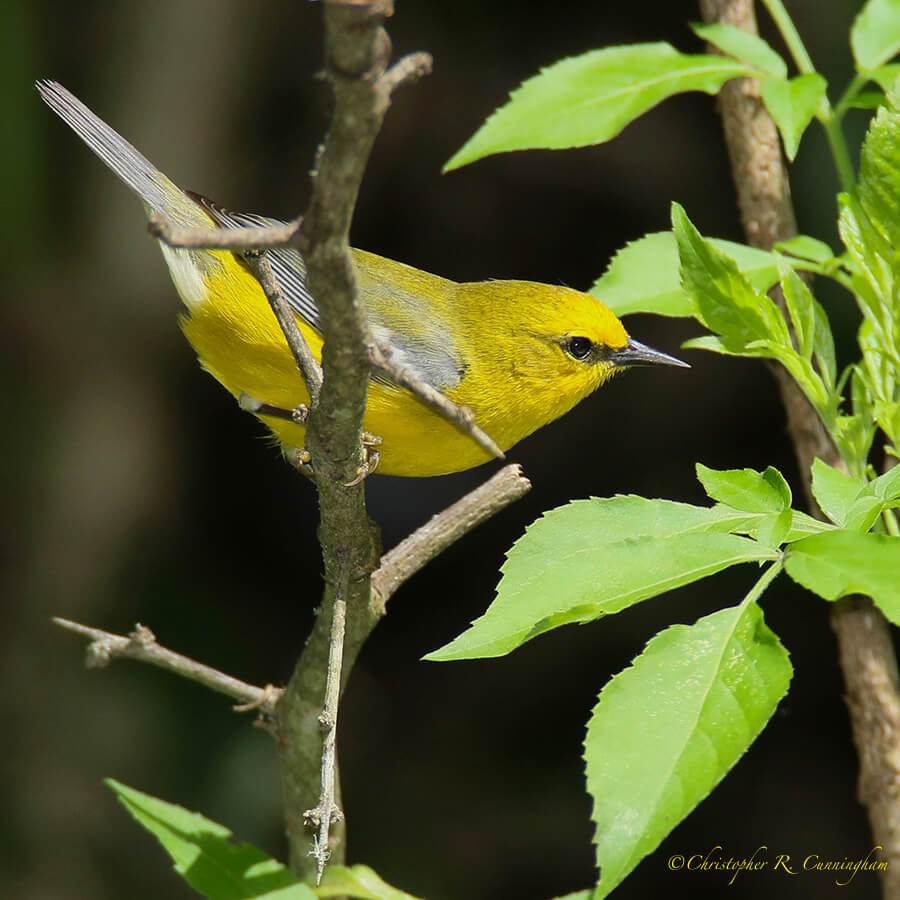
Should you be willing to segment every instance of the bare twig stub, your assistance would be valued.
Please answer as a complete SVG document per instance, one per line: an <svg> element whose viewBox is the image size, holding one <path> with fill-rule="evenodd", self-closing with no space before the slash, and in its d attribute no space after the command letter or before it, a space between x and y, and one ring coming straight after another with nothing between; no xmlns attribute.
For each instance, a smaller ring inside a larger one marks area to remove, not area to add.
<svg viewBox="0 0 900 900"><path fill-rule="evenodd" d="M281 691L271 686L259 688L168 649L158 643L154 634L150 629L138 624L129 635L120 635L80 624L67 619L57 617L52 620L55 624L89 639L86 661L86 665L91 668L105 667L113 658L126 658L148 663L159 667L225 695L235 700L246 709L257 709L266 716L272 716Z"/></svg>
<svg viewBox="0 0 900 900"><path fill-rule="evenodd" d="M831 622L839 643L839 658L845 682L848 708L860 762L859 795L867 810L874 838L890 865L882 874L885 897L900 897L900 690L896 659L887 622L868 597L846 597L833 606ZM766 249L796 233L795 221L776 128L762 105L757 82L740 79L724 85L719 102L742 217L749 244ZM779 364L772 367L786 410L789 430L803 477L810 509L820 515L810 488L810 468L815 456L839 468L842 462L823 424L795 382ZM705 21L723 21L753 33L757 32L753 0L699 0ZM777 291L773 297L784 309L784 298Z"/></svg>

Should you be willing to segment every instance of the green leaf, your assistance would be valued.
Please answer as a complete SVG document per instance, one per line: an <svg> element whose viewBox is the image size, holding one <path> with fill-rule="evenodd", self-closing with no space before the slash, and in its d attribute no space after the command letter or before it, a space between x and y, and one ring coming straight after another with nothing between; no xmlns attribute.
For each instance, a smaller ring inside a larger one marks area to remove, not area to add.
<svg viewBox="0 0 900 900"><path fill-rule="evenodd" d="M890 401L876 401L874 405L873 414L876 421L894 445L897 445L900 440L900 402Z"/></svg>
<svg viewBox="0 0 900 900"><path fill-rule="evenodd" d="M900 74L900 64L886 64L869 73L869 77L880 86L885 93L891 88L894 82Z"/></svg>
<svg viewBox="0 0 900 900"><path fill-rule="evenodd" d="M814 299L802 279L792 270L788 269L781 283L786 306L795 331L798 352L801 357L808 360L812 358L816 326Z"/></svg>
<svg viewBox="0 0 900 900"><path fill-rule="evenodd" d="M813 351L826 385L830 388L834 386L837 376L837 367L834 341L828 317L821 305L814 298L812 304L814 326Z"/></svg>
<svg viewBox="0 0 900 900"><path fill-rule="evenodd" d="M860 71L873 71L894 57L900 50L900 0L869 0L862 9L855 19L850 33L852 53Z"/></svg>
<svg viewBox="0 0 900 900"><path fill-rule="evenodd" d="M775 243L775 249L779 251L796 257L823 265L834 259L834 254L831 248L827 243L812 237L804 235L798 235L785 241Z"/></svg>
<svg viewBox="0 0 900 900"><path fill-rule="evenodd" d="M849 99L845 104L846 108L850 109L875 110L886 102L886 97L884 92L880 90L863 91Z"/></svg>
<svg viewBox="0 0 900 900"><path fill-rule="evenodd" d="M756 533L756 539L765 546L776 549L786 540L791 530L793 518L793 511L788 507L777 514L770 514L761 521Z"/></svg>
<svg viewBox="0 0 900 900"><path fill-rule="evenodd" d="M786 571L797 582L827 600L836 600L843 596L858 593L869 595L890 621L900 625L900 538L872 533L863 534L842 529L806 538L791 545L785 560Z"/></svg>
<svg viewBox="0 0 900 900"><path fill-rule="evenodd" d="M884 509L884 502L879 498L865 493L856 501L848 512L845 525L848 530L863 533L868 532L882 513Z"/></svg>
<svg viewBox="0 0 900 900"><path fill-rule="evenodd" d="M873 489L879 497L888 502L900 498L900 465L894 465L891 469L873 481Z"/></svg>
<svg viewBox="0 0 900 900"><path fill-rule="evenodd" d="M731 352L743 352L749 342L771 338L775 343L789 345L790 340L786 324L779 310L768 296L755 290L733 261L704 240L679 204L672 203L672 223L678 244L683 288L695 299L701 320L710 330L717 332L725 348Z"/></svg>
<svg viewBox="0 0 900 900"><path fill-rule="evenodd" d="M494 112L479 130L444 166L445 172L495 153L534 148L558 149L585 146L605 142L616 136L632 121L668 97L688 91L702 91L714 95L728 79L757 74L749 66L718 55L684 55L667 43L649 43L600 49L558 62L525 82L512 95L506 105Z"/></svg>
<svg viewBox="0 0 900 900"><path fill-rule="evenodd" d="M363 865L355 865L351 867L329 865L326 869L320 886L314 889L318 898L327 898L347 896L361 900L418 900L414 896L393 887L385 882L370 867Z"/></svg>
<svg viewBox="0 0 900 900"><path fill-rule="evenodd" d="M809 73L797 76L788 81L778 80L766 80L761 82L760 89L765 105L779 129L788 159L794 161L801 137L818 110L825 95L827 83L823 77L817 73Z"/></svg>
<svg viewBox="0 0 900 900"><path fill-rule="evenodd" d="M872 223L891 245L895 253L900 246L900 115L897 111L900 97L889 91L888 106L880 107L871 123L861 152L858 190L860 206ZM898 0L897 13L898 28L900 28L900 0Z"/></svg>
<svg viewBox="0 0 900 900"><path fill-rule="evenodd" d="M883 259L890 254L890 247L874 227L856 199L845 194L838 196L839 208L838 231L847 251L847 263L853 277L853 289L863 314L874 322L879 323L883 296L890 293L890 270Z"/></svg>
<svg viewBox="0 0 900 900"><path fill-rule="evenodd" d="M229 840L231 833L227 828L202 816L135 790L111 779L104 781L117 795L119 800L136 821L157 838L173 861L175 870L198 892L211 900L315 900L316 895L309 886L299 881L286 867L255 847L246 843L236 844Z"/></svg>
<svg viewBox="0 0 900 900"><path fill-rule="evenodd" d="M713 499L739 510L757 513L780 513L791 504L791 490L780 472L772 467L768 467L763 474L753 469L715 470L698 463L696 467L697 476L709 496Z"/></svg>
<svg viewBox="0 0 900 900"><path fill-rule="evenodd" d="M779 512L735 513L735 518L727 525L730 533L745 534L772 548L782 543L794 542L812 534L816 534L835 529L836 526L829 522L820 521L800 511L789 509ZM787 532L780 536L784 527L784 523L788 523ZM774 541L775 533L779 533L779 541ZM722 504L721 508L732 509Z"/></svg>
<svg viewBox="0 0 900 900"><path fill-rule="evenodd" d="M532 524L508 553L496 598L485 614L451 643L424 658L439 661L502 656L541 633L564 624L585 622L622 610L638 602L705 577L737 563L775 558L773 551L743 537L725 533L734 522L745 518L724 507L710 508L631 496L576 501L547 513Z"/></svg>
<svg viewBox="0 0 900 900"><path fill-rule="evenodd" d="M868 416L860 414L849 416L839 416L835 419L834 428L835 439L839 449L844 457L853 464L864 464L869 454L875 431Z"/></svg>
<svg viewBox="0 0 900 900"><path fill-rule="evenodd" d="M784 541L792 542L809 535L832 530L836 527L830 523L820 521L807 514L797 510L792 510L792 518L790 530Z"/></svg>
<svg viewBox="0 0 900 900"><path fill-rule="evenodd" d="M812 481L811 485L813 494L819 506L833 522L841 526L845 525L847 516L854 503L866 489L865 483L832 467L817 457L811 467Z"/></svg>
<svg viewBox="0 0 900 900"><path fill-rule="evenodd" d="M594 800L596 859L602 875L595 898L606 897L647 854L714 788L758 736L787 690L792 672L788 653L764 622L758 605L752 603L715 612L691 626L673 625L654 637L632 665L604 686L588 726L585 751L588 790Z"/></svg>
<svg viewBox="0 0 900 900"><path fill-rule="evenodd" d="M702 39L715 46L723 52L756 68L760 73L778 78L786 78L788 69L783 58L762 38L731 25L720 23L705 24L697 23L690 23L691 29Z"/></svg>
<svg viewBox="0 0 900 900"><path fill-rule="evenodd" d="M879 485L862 481L836 469L816 457L812 466L812 490L818 504L833 522L852 531L867 532L882 513L886 499L877 493Z"/></svg>
<svg viewBox="0 0 900 900"><path fill-rule="evenodd" d="M676 239L672 232L659 232L647 235L627 245L616 253L604 275L595 282L590 292L619 316L640 312L677 317L695 316L697 311L693 299L682 288ZM756 290L765 293L779 280L778 259L773 254L741 244L717 239L708 239L715 248L731 258Z"/></svg>

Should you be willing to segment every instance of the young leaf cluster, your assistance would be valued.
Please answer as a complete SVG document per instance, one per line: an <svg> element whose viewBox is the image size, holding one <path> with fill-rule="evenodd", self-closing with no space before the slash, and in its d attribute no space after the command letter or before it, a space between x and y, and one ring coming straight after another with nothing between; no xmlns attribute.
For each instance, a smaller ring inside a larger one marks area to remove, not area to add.
<svg viewBox="0 0 900 900"><path fill-rule="evenodd" d="M702 237L679 204L672 204L672 235L648 235L618 253L605 275L594 284L593 292L619 313L640 311L668 315L692 316L713 333L688 342L687 346L725 354L775 359L788 370L818 413L850 473L873 475L868 459L879 428L883 435L886 455L900 457L900 297L900 93L891 88L871 124L862 149L860 175L853 193L840 194L838 225L845 252L836 257L824 242L803 235L778 245L771 253L760 251ZM858 332L859 359L838 372L830 322L808 286L810 274L832 279L849 292L862 316ZM770 291L777 284L784 299L783 309L772 301ZM647 275L649 256L655 261L652 276Z"/></svg>
<svg viewBox="0 0 900 900"><path fill-rule="evenodd" d="M900 505L900 467L873 481L854 478L817 460L813 473L813 490L833 522L821 522L792 507L791 489L776 468L717 471L698 464L697 474L713 505L701 506L628 496L579 500L544 514L509 551L494 603L466 632L426 659L459 660L502 655L555 626L601 619L676 587L685 586L736 564L754 563L764 570L740 604L711 614L690 625L672 625L653 638L629 668L615 676L600 693L585 739L587 786L594 803L596 857L601 879L593 897L604 897L715 787L763 729L787 690L792 671L786 649L766 625L757 600L781 571L829 601L857 591L869 594L892 621L900 624L900 538L870 532L883 510Z"/></svg>

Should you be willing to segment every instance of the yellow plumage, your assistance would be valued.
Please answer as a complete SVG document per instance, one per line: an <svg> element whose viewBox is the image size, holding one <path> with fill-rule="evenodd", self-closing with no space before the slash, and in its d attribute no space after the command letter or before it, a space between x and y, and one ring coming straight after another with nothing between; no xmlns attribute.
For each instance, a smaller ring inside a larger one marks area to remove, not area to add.
<svg viewBox="0 0 900 900"><path fill-rule="evenodd" d="M522 281L493 281L459 284L357 249L354 258L360 294L376 338L394 348L394 355L457 403L472 409L480 426L505 450L535 430L564 414L623 366L644 363L684 364L630 339L618 318L594 297L574 290ZM177 250L161 245L171 274L186 307L181 326L204 367L236 397L244 393L273 407L289 411L310 397L259 283L235 254L223 251ZM393 475L426 476L462 470L490 460L490 455L469 437L407 391L377 377L370 382L364 428L383 439L379 471ZM60 85L43 81L37 85L43 98L144 202L146 208L182 225L207 227L265 220L230 214L178 188L136 150ZM317 359L323 342L317 328L318 311L305 286L305 266L296 250L271 251L276 276L297 315L298 324ZM304 427L284 419L260 416L283 445L303 447Z"/></svg>

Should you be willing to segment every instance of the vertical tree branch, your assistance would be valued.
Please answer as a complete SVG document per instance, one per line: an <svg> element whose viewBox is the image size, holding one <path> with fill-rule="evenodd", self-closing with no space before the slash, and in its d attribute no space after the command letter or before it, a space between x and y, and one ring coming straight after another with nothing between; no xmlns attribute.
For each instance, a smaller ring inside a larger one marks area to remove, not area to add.
<svg viewBox="0 0 900 900"><path fill-rule="evenodd" d="M317 164L312 193L303 228L309 286L319 305L324 342L322 358L324 377L317 407L310 414L306 435L320 500L319 539L323 550L325 594L312 634L276 711L282 780L291 867L300 877L309 877L312 867L311 854L331 853L332 859L343 859L343 826L338 822L327 847L318 846L304 823L304 812L316 804L324 726L329 743L334 737L336 715L319 721L328 675L344 684L352 663L377 620L372 608L369 575L379 558L378 539L366 513L363 484L355 478L363 462L360 435L368 381L366 316L359 303L348 241L349 226L363 172L394 88L404 77L384 79L391 46L382 22L393 12L390 0L324 0L326 72L334 91L334 112ZM331 626L347 612L343 665L328 665ZM410 74L419 74L426 66L418 66Z"/></svg>
<svg viewBox="0 0 900 900"><path fill-rule="evenodd" d="M846 698L860 763L858 798L866 808L876 843L882 846L889 867L882 874L885 897L900 898L900 682L888 624L868 597L847 597L835 603L830 619L838 641L839 659L846 686ZM760 98L758 83L749 79L737 79L725 85L718 98L743 226L750 245L766 249L797 232L777 131ZM815 411L785 369L776 363L772 367L786 411L789 430L804 482L809 508L819 515L810 487L810 467L816 455L833 466L843 466L839 455ZM757 34L753 0L699 0L703 20L724 22ZM784 299L777 290L773 297L784 309Z"/></svg>

